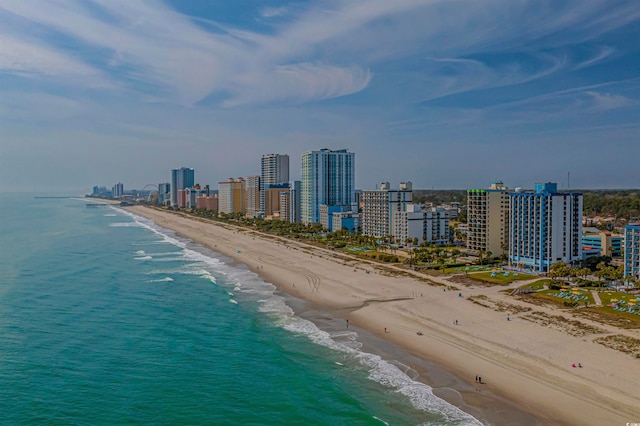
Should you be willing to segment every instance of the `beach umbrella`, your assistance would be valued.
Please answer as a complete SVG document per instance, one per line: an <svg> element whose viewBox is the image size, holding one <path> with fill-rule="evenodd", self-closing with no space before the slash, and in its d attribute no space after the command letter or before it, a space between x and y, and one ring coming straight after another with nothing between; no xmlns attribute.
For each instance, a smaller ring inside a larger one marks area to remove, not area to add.
<svg viewBox="0 0 640 426"><path fill-rule="evenodd" d="M614 302L615 303L619 301L619 300L615 298L610 300L612 301L610 302Z"/></svg>
<svg viewBox="0 0 640 426"><path fill-rule="evenodd" d="M581 290L577 287L573 287L572 290L574 291L576 291Z"/></svg>
<svg viewBox="0 0 640 426"><path fill-rule="evenodd" d="M634 297L634 299L630 299L629 302L631 302L635 303L637 301Z"/></svg>

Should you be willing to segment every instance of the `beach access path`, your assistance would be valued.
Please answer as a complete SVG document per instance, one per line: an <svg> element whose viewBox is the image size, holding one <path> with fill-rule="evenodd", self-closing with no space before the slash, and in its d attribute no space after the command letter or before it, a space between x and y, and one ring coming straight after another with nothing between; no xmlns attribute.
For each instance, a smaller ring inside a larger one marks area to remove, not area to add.
<svg viewBox="0 0 640 426"><path fill-rule="evenodd" d="M347 318L350 322L398 345L413 354L438 364L461 377L468 377L472 386L474 376L481 375L484 384L477 384L477 392L489 391L513 402L543 419L543 424L623 425L629 422L640 422L640 359L593 342L597 337L612 334L639 337L636 330L620 330L583 320L564 319L566 314L547 307L532 305L499 292L506 287L469 287L451 282L445 277L428 277L378 264L301 242L260 233L249 229L141 206L126 209L244 264L283 291ZM579 362L584 368L572 368Z"/></svg>

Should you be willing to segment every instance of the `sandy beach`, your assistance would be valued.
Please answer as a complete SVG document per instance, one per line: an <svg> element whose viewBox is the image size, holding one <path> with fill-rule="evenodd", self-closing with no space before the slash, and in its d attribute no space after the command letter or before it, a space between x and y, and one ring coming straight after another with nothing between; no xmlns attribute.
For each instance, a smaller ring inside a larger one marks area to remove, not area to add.
<svg viewBox="0 0 640 426"><path fill-rule="evenodd" d="M229 225L210 222L142 206L134 206L126 209L245 265L284 292L306 301L318 309L324 309L352 325L372 333L375 338L401 348L411 357L437 365L460 379L458 386L465 405L498 412L490 420L497 425L523 421L528 424L619 425L640 421L640 359L593 342L598 336L619 335L639 338L638 330L623 330L583 320L577 323L560 310L529 304L499 292L502 288L465 286L442 278L427 278L358 259L343 254ZM501 400L510 402L532 416L515 418L513 413L503 417L504 422L495 421L500 418ZM572 368L573 363L581 363L583 368ZM479 374L483 383L474 382Z"/></svg>

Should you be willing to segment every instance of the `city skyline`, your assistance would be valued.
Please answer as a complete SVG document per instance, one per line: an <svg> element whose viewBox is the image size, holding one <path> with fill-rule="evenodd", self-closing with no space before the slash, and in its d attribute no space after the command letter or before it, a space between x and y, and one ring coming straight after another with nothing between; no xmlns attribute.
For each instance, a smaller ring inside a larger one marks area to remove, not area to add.
<svg viewBox="0 0 640 426"><path fill-rule="evenodd" d="M633 1L556 2L499 0L450 2L411 0L388 1L264 2L221 3L166 1L25 2L0 0L0 191L86 189L90 185L123 182L126 189L164 181L170 168L185 166L198 170L197 182L214 184L232 177L260 175L260 157L275 151L291 157L290 180L300 179L302 153L315 149L346 149L359 155L355 187L373 190L383 179L395 183L411 179L416 189L461 189L483 187L499 179L510 187L530 187L531 182L556 182L566 190L569 172L572 188L632 188L640 186L640 122L640 63L638 49L640 10Z"/></svg>

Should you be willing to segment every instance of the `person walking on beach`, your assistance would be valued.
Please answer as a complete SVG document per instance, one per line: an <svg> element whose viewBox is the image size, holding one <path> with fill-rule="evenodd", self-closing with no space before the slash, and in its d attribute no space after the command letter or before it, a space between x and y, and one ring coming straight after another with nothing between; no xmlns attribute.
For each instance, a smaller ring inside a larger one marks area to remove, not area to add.
<svg viewBox="0 0 640 426"><path fill-rule="evenodd" d="M350 320L346 319L346 328L350 327L349 326L349 321Z"/></svg>

